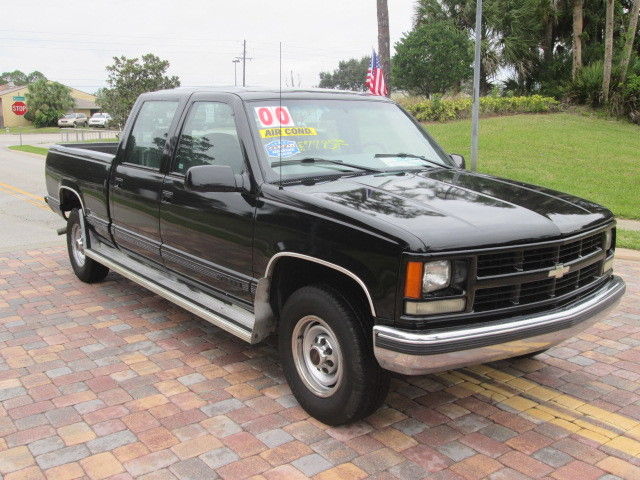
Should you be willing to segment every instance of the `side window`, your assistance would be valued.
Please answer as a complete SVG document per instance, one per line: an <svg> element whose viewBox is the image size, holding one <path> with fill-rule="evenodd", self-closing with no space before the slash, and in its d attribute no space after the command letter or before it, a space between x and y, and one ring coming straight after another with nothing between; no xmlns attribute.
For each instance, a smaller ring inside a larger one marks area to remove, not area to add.
<svg viewBox="0 0 640 480"><path fill-rule="evenodd" d="M238 137L232 108L227 104L215 102L195 102L190 109L184 124L176 152L173 171L184 175L188 169L194 166L207 165L226 165L232 167L234 173L241 173L245 168L244 159Z"/></svg>
<svg viewBox="0 0 640 480"><path fill-rule="evenodd" d="M177 108L178 102L174 101L147 101L141 107L126 146L125 163L160 169L162 155L171 123Z"/></svg>

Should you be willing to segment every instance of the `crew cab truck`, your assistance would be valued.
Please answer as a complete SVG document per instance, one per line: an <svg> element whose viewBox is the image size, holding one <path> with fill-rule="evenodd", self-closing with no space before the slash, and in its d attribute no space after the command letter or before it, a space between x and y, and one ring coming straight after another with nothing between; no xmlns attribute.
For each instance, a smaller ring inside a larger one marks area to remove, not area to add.
<svg viewBox="0 0 640 480"><path fill-rule="evenodd" d="M67 220L66 235L71 266L81 281L98 282L112 270L254 345L275 332L284 373L298 402L310 414L328 425L346 424L369 415L385 401L390 371L413 376L515 356L535 354L580 332L605 316L625 292L624 282L612 273L615 242L615 221L609 209L557 191L468 171L461 156L447 154L410 115L389 99L365 94L317 90L246 89L177 89L144 94L135 103L118 144L58 145L51 148L46 159L47 204Z"/></svg>

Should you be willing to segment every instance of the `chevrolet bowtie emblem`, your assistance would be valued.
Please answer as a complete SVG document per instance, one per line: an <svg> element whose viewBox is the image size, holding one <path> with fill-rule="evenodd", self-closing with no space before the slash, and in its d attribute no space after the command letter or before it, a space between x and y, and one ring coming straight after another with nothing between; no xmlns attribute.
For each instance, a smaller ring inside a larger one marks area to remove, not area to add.
<svg viewBox="0 0 640 480"><path fill-rule="evenodd" d="M565 266L562 264L558 264L554 269L549 271L548 274L549 277L553 277L557 279L558 279L562 278L565 274L569 272L570 268L569 266Z"/></svg>

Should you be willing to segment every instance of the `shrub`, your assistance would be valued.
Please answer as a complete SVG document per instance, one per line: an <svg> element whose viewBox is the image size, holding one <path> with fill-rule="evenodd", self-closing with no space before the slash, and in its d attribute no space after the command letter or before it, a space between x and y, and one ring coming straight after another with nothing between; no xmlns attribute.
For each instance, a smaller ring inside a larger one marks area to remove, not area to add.
<svg viewBox="0 0 640 480"><path fill-rule="evenodd" d="M567 93L569 100L575 103L589 105L593 107L597 107L602 106L603 61L596 61L582 68L574 80L569 84ZM620 77L620 70L618 65L613 65L611 75L611 94L615 93ZM636 65L631 65L630 72L634 71Z"/></svg>
<svg viewBox="0 0 640 480"><path fill-rule="evenodd" d="M603 65L603 61L598 61L582 68L578 73L575 79L569 84L568 95L571 100L576 103L589 105L595 107L600 106L602 95Z"/></svg>
<svg viewBox="0 0 640 480"><path fill-rule="evenodd" d="M610 107L614 114L627 116L632 122L640 124L640 75L630 74L623 85L620 85L618 90L612 95Z"/></svg>
<svg viewBox="0 0 640 480"><path fill-rule="evenodd" d="M488 96L480 98L480 113L484 115L499 115L525 113L542 113L560 110L560 102L550 97L545 97L537 95L518 97L502 97ZM419 102L412 101L406 104L402 99L399 103L420 121L445 121L469 118L471 114L472 99L468 98L443 99L438 96L432 99Z"/></svg>

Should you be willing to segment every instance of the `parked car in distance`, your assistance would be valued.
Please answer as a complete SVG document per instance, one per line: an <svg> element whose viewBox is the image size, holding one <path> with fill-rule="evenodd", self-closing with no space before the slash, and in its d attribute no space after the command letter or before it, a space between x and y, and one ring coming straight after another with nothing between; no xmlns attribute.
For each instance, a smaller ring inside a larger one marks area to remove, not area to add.
<svg viewBox="0 0 640 480"><path fill-rule="evenodd" d="M68 113L58 120L58 127L70 127L87 126L87 118L85 114L79 113Z"/></svg>
<svg viewBox="0 0 640 480"><path fill-rule="evenodd" d="M536 354L573 336L606 317L625 292L624 281L613 273L616 222L610 210L589 201L549 189L466 170L462 156L446 153L410 115L387 97L324 90L180 89L141 94L132 110L118 143L55 145L48 152L45 170L48 206L65 218L69 261L80 281L100 282L111 269L253 345L276 333L281 367L295 397L307 412L328 425L339 425L367 417L383 403L390 383L389 371L407 375L419 375L511 357Z"/></svg>
<svg viewBox="0 0 640 480"><path fill-rule="evenodd" d="M99 113L94 113L88 121L88 125L91 127L99 127L106 128L113 118L107 113L101 112L97 112Z"/></svg>

